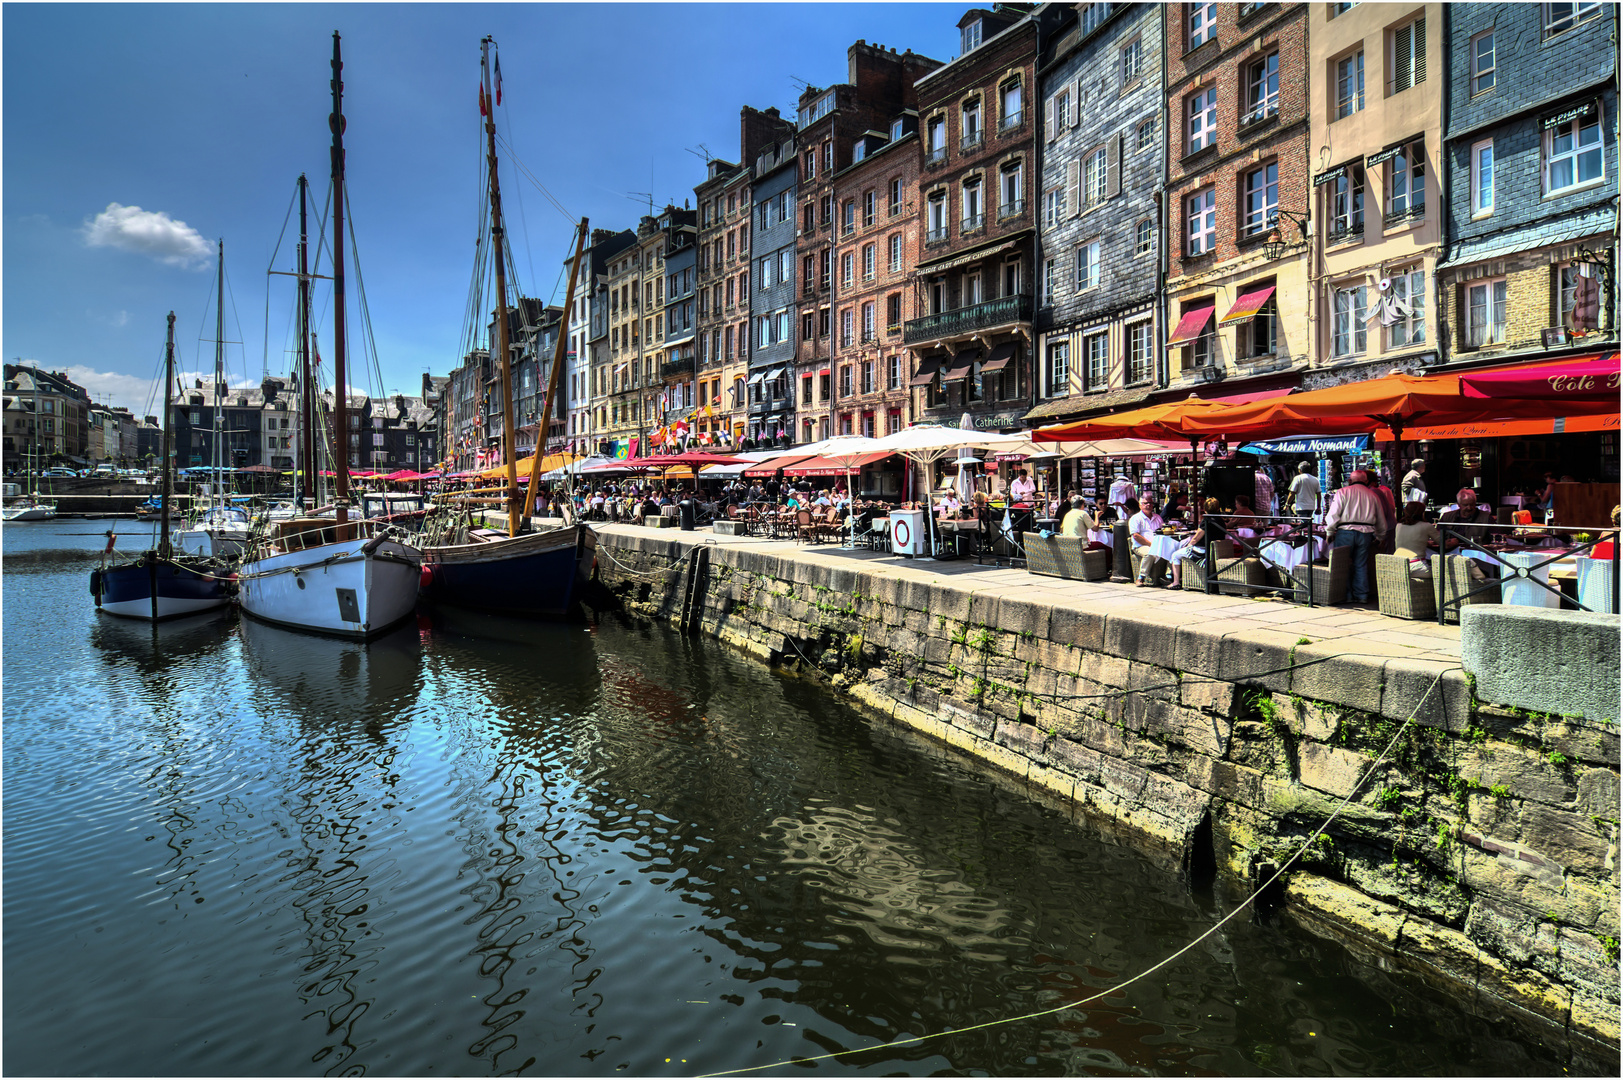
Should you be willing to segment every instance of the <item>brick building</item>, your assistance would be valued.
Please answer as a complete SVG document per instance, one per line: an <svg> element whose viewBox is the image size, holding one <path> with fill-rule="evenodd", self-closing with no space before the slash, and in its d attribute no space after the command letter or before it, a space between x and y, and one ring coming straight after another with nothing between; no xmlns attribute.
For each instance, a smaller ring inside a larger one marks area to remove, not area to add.
<svg viewBox="0 0 1623 1080"><path fill-rule="evenodd" d="M1039 88L1042 110L1039 251L1035 322L1038 339L1037 405L1025 417L1033 425L1059 422L1143 401L1158 385L1162 227L1157 194L1165 165L1163 6L1151 3L1088 6L1072 12L1046 36Z"/></svg>
<svg viewBox="0 0 1623 1080"><path fill-rule="evenodd" d="M833 176L838 226L833 256L835 302L831 346L833 432L840 434L884 435L909 423L911 355L902 344L903 325L914 316L913 255L919 248L919 224L916 201L921 164L917 110L909 108L889 120L884 129L865 132L854 142L852 164ZM800 340L810 340L821 328L809 310L801 313ZM819 272L819 265L808 255L802 257L802 283ZM809 374L801 374L800 399L804 404L816 389Z"/></svg>
<svg viewBox="0 0 1623 1080"><path fill-rule="evenodd" d="M30 459L40 468L55 463L84 464L88 447L91 403L87 392L60 372L47 372L35 366L5 364L4 370L4 466L8 470L24 468Z"/></svg>
<svg viewBox="0 0 1623 1080"><path fill-rule="evenodd" d="M811 441L833 434L838 392L832 369L832 344L835 334L834 311L846 302L844 288L833 270L839 241L855 236L863 192L840 189L839 178L852 164L859 146L866 152L873 132L887 138L893 122L907 110L917 110L916 84L940 62L907 51L903 53L859 40L848 49L848 82L828 87L808 86L799 99L799 235L789 277L801 280L799 303L787 313L795 363L792 386L799 389L795 428L790 429L792 441ZM811 336L804 336L809 320Z"/></svg>
<svg viewBox="0 0 1623 1080"><path fill-rule="evenodd" d="M1436 313L1430 287L1442 250L1444 209L1439 181L1442 152L1444 21L1442 3L1403 5L1309 5L1309 34L1314 91L1311 108L1311 145L1329 150L1313 178L1314 275L1320 282L1312 349L1318 370L1303 379L1307 385L1323 385L1379 376L1397 366L1425 368L1438 360Z"/></svg>
<svg viewBox="0 0 1623 1080"><path fill-rule="evenodd" d="M657 283L663 304L662 254L664 238L653 216L644 216L639 223L636 242L608 261L609 316L609 369L605 395L597 407L600 448L613 453L632 453L644 448L636 441L643 434L645 421L652 417L658 385L654 338L654 290ZM645 307L647 318L647 334L644 330ZM661 335L664 318L660 312Z"/></svg>
<svg viewBox="0 0 1623 1080"><path fill-rule="evenodd" d="M1174 395L1227 396L1293 385L1313 359L1317 311L1309 284L1309 92L1308 5L1182 3L1167 5L1168 273L1165 287L1168 383ZM1276 226L1283 244L1279 256L1270 259L1266 246Z"/></svg>
<svg viewBox="0 0 1623 1080"><path fill-rule="evenodd" d="M1532 359L1617 345L1615 279L1618 183L1616 42L1618 9L1611 4L1446 5L1447 67L1448 252L1436 279L1445 360L1454 363Z"/></svg>
<svg viewBox="0 0 1623 1080"><path fill-rule="evenodd" d="M904 324L903 341L916 357L914 417L956 422L967 412L978 428L1019 428L1033 403L1033 276L1035 265L1035 202L1029 188L1037 175L1036 134L1041 124L1030 106L1036 87L1038 21L1029 3L970 9L959 21L963 55L921 77L916 84L924 157L918 195L920 244L915 259L915 317Z"/></svg>

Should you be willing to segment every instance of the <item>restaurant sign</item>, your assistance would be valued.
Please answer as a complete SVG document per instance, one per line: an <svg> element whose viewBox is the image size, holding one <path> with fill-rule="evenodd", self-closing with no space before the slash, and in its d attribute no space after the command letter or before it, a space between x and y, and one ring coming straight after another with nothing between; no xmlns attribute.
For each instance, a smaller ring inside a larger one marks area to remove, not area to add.
<svg viewBox="0 0 1623 1080"><path fill-rule="evenodd" d="M1347 175L1347 165L1341 165L1315 175L1313 179L1313 186L1316 187L1340 180Z"/></svg>
<svg viewBox="0 0 1623 1080"><path fill-rule="evenodd" d="M989 430L1020 427L1023 421L1019 414L996 415L973 416L973 426L979 430Z"/></svg>
<svg viewBox="0 0 1623 1080"><path fill-rule="evenodd" d="M1351 452L1366 452L1371 446L1371 436L1366 434L1325 437L1309 437L1256 441L1245 444L1247 449L1253 448L1268 453L1292 454Z"/></svg>
<svg viewBox="0 0 1623 1080"><path fill-rule="evenodd" d="M1541 126L1543 130L1561 126L1575 120L1587 118L1594 110L1595 102L1592 100L1543 119Z"/></svg>

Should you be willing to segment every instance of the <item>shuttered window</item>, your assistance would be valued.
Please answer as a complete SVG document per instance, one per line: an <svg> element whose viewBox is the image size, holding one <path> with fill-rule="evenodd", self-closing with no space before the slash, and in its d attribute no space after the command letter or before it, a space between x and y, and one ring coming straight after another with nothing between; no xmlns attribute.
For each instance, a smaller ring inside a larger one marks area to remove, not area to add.
<svg viewBox="0 0 1623 1080"><path fill-rule="evenodd" d="M1390 92L1396 94L1426 80L1425 32L1425 18L1421 16L1412 23L1393 31L1393 78L1391 82Z"/></svg>

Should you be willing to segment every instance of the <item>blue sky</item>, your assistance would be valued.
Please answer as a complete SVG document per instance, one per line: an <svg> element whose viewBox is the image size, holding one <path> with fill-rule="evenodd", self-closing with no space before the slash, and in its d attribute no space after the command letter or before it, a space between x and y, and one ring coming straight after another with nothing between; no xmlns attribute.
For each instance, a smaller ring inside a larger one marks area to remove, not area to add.
<svg viewBox="0 0 1623 1080"><path fill-rule="evenodd" d="M751 4L273 4L99 5L6 3L3 10L3 346L5 358L66 371L100 402L145 411L162 359L165 314L175 309L182 370L212 367L214 242L226 244L228 377L234 384L285 370L294 292L288 278L266 278L300 170L309 175L317 212L327 189L330 34L343 34L348 183L382 385L352 374L351 383L372 391L415 393L424 371L445 375L460 355L478 209L482 138L477 102L480 37L493 34L499 44L505 92L497 126L524 164L576 218L586 214L594 227L633 228L642 209L625 193L653 191L657 204L690 198L705 166L687 147L737 160L740 105L775 106L792 117L801 80L823 86L845 80L847 47L859 39L947 60L957 54L959 5ZM525 293L563 297L559 270L572 227L532 184L504 166L503 198ZM320 307L322 355L331 358L331 308ZM275 265L292 268L294 221Z"/></svg>

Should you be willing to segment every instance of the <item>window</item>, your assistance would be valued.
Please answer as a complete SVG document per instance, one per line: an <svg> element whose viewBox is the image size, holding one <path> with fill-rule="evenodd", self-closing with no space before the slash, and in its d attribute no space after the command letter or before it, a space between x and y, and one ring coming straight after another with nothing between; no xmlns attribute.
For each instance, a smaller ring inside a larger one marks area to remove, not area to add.
<svg viewBox="0 0 1623 1080"><path fill-rule="evenodd" d="M934 163L944 161L946 156L945 133L945 120L937 115L929 120L927 126L927 162Z"/></svg>
<svg viewBox="0 0 1623 1080"><path fill-rule="evenodd" d="M1389 91L1395 95L1426 80L1425 35L1425 19L1423 15L1412 23L1391 32L1392 47L1390 53L1392 65L1392 77Z"/></svg>
<svg viewBox="0 0 1623 1080"><path fill-rule="evenodd" d="M1105 199L1108 189L1108 161L1106 147L1101 147L1089 155L1084 161L1081 197L1084 206L1091 206Z"/></svg>
<svg viewBox="0 0 1623 1080"><path fill-rule="evenodd" d="M1127 329L1128 350L1127 359L1127 379L1130 386L1147 382L1151 378L1153 362L1152 324L1146 321L1130 325Z"/></svg>
<svg viewBox="0 0 1623 1080"><path fill-rule="evenodd" d="M815 205L809 201L803 208L802 228L802 232L810 234L815 228L816 222Z"/></svg>
<svg viewBox="0 0 1623 1080"><path fill-rule="evenodd" d="M792 247L784 247L779 253L778 280L783 283L789 283L792 279L794 251Z"/></svg>
<svg viewBox="0 0 1623 1080"><path fill-rule="evenodd" d="M801 341L810 341L814 340L815 324L814 314L809 311L802 313Z"/></svg>
<svg viewBox="0 0 1623 1080"><path fill-rule="evenodd" d="M1275 299L1271 297L1247 323L1237 342L1242 355L1251 358L1271 356L1277 349L1278 312Z"/></svg>
<svg viewBox="0 0 1623 1080"><path fill-rule="evenodd" d="M853 395L852 365L846 364L839 367L839 391L840 397L845 398ZM849 311L843 314L849 317Z"/></svg>
<svg viewBox="0 0 1623 1080"><path fill-rule="evenodd" d="M1107 331L1088 335L1084 339L1084 349L1085 365L1084 377L1086 390L1094 391L1108 388L1109 380L1109 352Z"/></svg>
<svg viewBox="0 0 1623 1080"><path fill-rule="evenodd" d="M960 148L966 150L980 144L983 137L981 118L981 104L978 98L962 103L961 110L961 131Z"/></svg>
<svg viewBox="0 0 1623 1080"><path fill-rule="evenodd" d="M1069 375L1069 341L1058 341L1048 344L1048 363L1047 367L1048 395L1053 397L1064 396L1070 394Z"/></svg>
<svg viewBox="0 0 1623 1080"><path fill-rule="evenodd" d="M1192 50L1207 41L1212 40L1215 34L1216 2L1189 3L1188 13L1186 51Z"/></svg>
<svg viewBox="0 0 1623 1080"><path fill-rule="evenodd" d="M825 172L831 172L834 168L834 148L832 140L825 140L823 144L823 168Z"/></svg>
<svg viewBox="0 0 1623 1080"><path fill-rule="evenodd" d="M841 278L841 287L848 289L853 285L854 277L854 258L852 252L845 252L840 256Z"/></svg>
<svg viewBox="0 0 1623 1080"><path fill-rule="evenodd" d="M1152 220L1146 218L1137 222L1135 228L1135 255L1140 256L1146 255L1152 252L1154 245L1154 232Z"/></svg>
<svg viewBox="0 0 1623 1080"><path fill-rule="evenodd" d="M769 257L765 257L760 260L760 278L759 285L762 290L769 288L772 284L772 275L774 260Z"/></svg>
<svg viewBox="0 0 1623 1080"><path fill-rule="evenodd" d="M1043 284L1042 303L1049 306L1054 302L1057 271L1057 265L1056 260L1050 258L1043 261Z"/></svg>
<svg viewBox="0 0 1623 1080"><path fill-rule="evenodd" d="M890 141L894 142L900 139L904 132L904 126L902 118L898 118L892 121L889 131L890 135Z"/></svg>
<svg viewBox="0 0 1623 1080"><path fill-rule="evenodd" d="M902 367L900 354L894 354L887 359L887 389L892 391L900 389L902 384Z"/></svg>
<svg viewBox="0 0 1623 1080"><path fill-rule="evenodd" d="M1216 90L1214 86L1193 95L1188 101L1188 141L1186 153L1193 153L1215 143L1216 131Z"/></svg>
<svg viewBox="0 0 1623 1080"><path fill-rule="evenodd" d="M1336 115L1337 119L1347 117L1364 108L1364 52L1360 51L1339 61L1337 65L1337 92Z"/></svg>
<svg viewBox="0 0 1623 1080"><path fill-rule="evenodd" d="M1211 252L1215 247L1215 188L1208 188L1190 197L1186 205L1188 241L1188 254L1194 256Z"/></svg>
<svg viewBox="0 0 1623 1080"><path fill-rule="evenodd" d="M1353 164L1344 167L1343 175L1335 181L1330 194L1330 231L1326 239L1330 243L1340 240L1362 235L1364 224L1364 204L1365 188L1364 171L1361 165Z"/></svg>
<svg viewBox="0 0 1623 1080"><path fill-rule="evenodd" d="M1418 217L1424 215L1425 193L1425 176L1423 144L1417 143L1406 147L1388 162L1389 188L1387 211L1387 220L1392 221Z"/></svg>
<svg viewBox="0 0 1623 1080"><path fill-rule="evenodd" d="M981 199L981 181L977 178L965 182L962 189L962 204L963 214L960 231L967 233L981 228L984 224L984 209Z"/></svg>
<svg viewBox="0 0 1623 1080"><path fill-rule="evenodd" d="M862 275L864 281L872 281L875 275L876 263L876 246L871 243L864 246L862 250Z"/></svg>
<svg viewBox="0 0 1623 1080"><path fill-rule="evenodd" d="M820 212L821 224L825 226L832 224L833 218L833 198L831 194L824 194L821 199Z"/></svg>
<svg viewBox="0 0 1623 1080"><path fill-rule="evenodd" d="M831 313L828 307L819 308L819 315L818 334L819 338L828 337L831 332Z"/></svg>
<svg viewBox="0 0 1623 1080"><path fill-rule="evenodd" d="M1507 284L1504 278L1470 285L1467 289L1468 320L1467 325L1467 347L1473 347L1504 343L1506 334Z"/></svg>
<svg viewBox="0 0 1623 1080"><path fill-rule="evenodd" d="M1101 246L1098 239L1077 247L1076 260L1076 287L1078 291L1090 289L1100 284L1100 260Z"/></svg>
<svg viewBox="0 0 1623 1080"><path fill-rule="evenodd" d="M980 19L975 19L961 28L961 44L963 53L967 53L981 44L982 36L982 28Z"/></svg>
<svg viewBox="0 0 1623 1080"><path fill-rule="evenodd" d="M1398 271L1390 279L1389 289L1390 309L1397 319L1388 325L1388 348L1396 349L1423 344L1425 340L1425 325L1426 279L1424 271L1420 266Z"/></svg>
<svg viewBox="0 0 1623 1080"><path fill-rule="evenodd" d="M854 311L850 308L846 308L841 311L840 322L840 347L850 347L854 340ZM847 381L844 393L849 393L849 385Z"/></svg>
<svg viewBox="0 0 1623 1080"><path fill-rule="evenodd" d="M1139 123L1136 130L1136 149L1141 150L1149 148L1153 143L1155 131L1155 121L1153 117Z"/></svg>
<svg viewBox="0 0 1623 1080"><path fill-rule="evenodd" d="M1014 79L1003 84L1000 89L1000 130L1008 130L1018 125L1023 120L1023 94L1022 85L1019 79Z"/></svg>
<svg viewBox="0 0 1623 1080"><path fill-rule="evenodd" d="M1066 192L1063 186L1050 189L1044 196L1044 224L1050 227L1058 225L1065 218L1066 204Z"/></svg>
<svg viewBox="0 0 1623 1080"><path fill-rule="evenodd" d="M813 383L811 375L807 375L802 377L801 381L802 385L801 402L804 406L813 404Z"/></svg>
<svg viewBox="0 0 1623 1080"><path fill-rule="evenodd" d="M1279 54L1275 52L1248 68L1246 104L1247 112L1241 123L1253 123L1279 112Z"/></svg>
<svg viewBox="0 0 1623 1080"><path fill-rule="evenodd" d="M889 205L889 215L894 217L901 213L903 208L903 183L900 177L892 179L890 184Z"/></svg>
<svg viewBox="0 0 1623 1080"><path fill-rule="evenodd" d="M1366 349L1366 286L1360 285L1355 287L1333 290L1332 356L1344 357L1362 354Z"/></svg>
<svg viewBox="0 0 1623 1080"><path fill-rule="evenodd" d="M873 393L876 388L874 377L875 373L873 361L867 360L862 362L861 375L861 385L862 393L866 394ZM871 311L871 303L868 307Z"/></svg>
<svg viewBox="0 0 1623 1080"><path fill-rule="evenodd" d="M1471 38L1471 95L1479 94L1493 88L1495 84L1495 38L1492 29Z"/></svg>
<svg viewBox="0 0 1623 1080"><path fill-rule="evenodd" d="M1109 12L1111 6L1107 3L1098 2L1080 4L1081 28L1081 33L1084 37L1089 34L1101 24Z"/></svg>
<svg viewBox="0 0 1623 1080"><path fill-rule="evenodd" d="M855 200L847 199L842 206L842 218L843 224L842 235L847 235L853 232L855 228L855 219L856 207Z"/></svg>
<svg viewBox="0 0 1623 1080"><path fill-rule="evenodd" d="M1547 38L1566 31L1598 14L1603 9L1598 0L1572 0L1572 2L1548 3L1544 4L1544 34Z"/></svg>
<svg viewBox="0 0 1623 1080"><path fill-rule="evenodd" d="M887 298L887 328L894 330L900 328L902 321L902 293L892 293Z"/></svg>
<svg viewBox="0 0 1623 1080"><path fill-rule="evenodd" d="M1048 135L1049 140L1056 138L1059 132L1071 126L1072 120L1070 90L1066 89L1055 95L1051 100L1050 125Z"/></svg>
<svg viewBox="0 0 1623 1080"><path fill-rule="evenodd" d="M1544 194L1553 194L1603 179L1604 169L1599 114L1597 109L1588 106L1586 114L1547 128L1543 135L1544 171Z"/></svg>
<svg viewBox="0 0 1623 1080"><path fill-rule="evenodd" d="M824 248L819 255L819 287L825 290L829 288L831 283L831 264L832 254L830 250Z"/></svg>
<svg viewBox="0 0 1623 1080"><path fill-rule="evenodd" d="M1140 38L1135 38L1120 49L1121 81L1124 88L1138 80L1143 71L1143 58L1142 43Z"/></svg>
<svg viewBox="0 0 1623 1080"><path fill-rule="evenodd" d="M1494 154L1493 141L1489 139L1473 145L1471 152L1471 206L1473 216L1490 214L1494 207Z"/></svg>
<svg viewBox="0 0 1623 1080"><path fill-rule="evenodd" d="M999 173L1000 193L999 218L1005 218L1024 212L1023 189L1023 162L1017 161L1002 166Z"/></svg>
<svg viewBox="0 0 1623 1080"><path fill-rule="evenodd" d="M1208 315L1199 335L1188 344L1185 359L1185 368L1208 368L1214 366L1217 358L1216 347L1216 334L1214 320ZM1192 308L1202 303L1197 301L1196 305L1189 305L1185 312ZM1212 303L1209 297L1204 303Z"/></svg>
<svg viewBox="0 0 1623 1080"><path fill-rule="evenodd" d="M860 162L866 155L866 139L859 139L854 142L852 152L852 159L853 163Z"/></svg>
<svg viewBox="0 0 1623 1080"><path fill-rule="evenodd" d="M874 302L870 301L863 304L861 312L862 320L862 342L876 342L876 306Z"/></svg>
<svg viewBox="0 0 1623 1080"><path fill-rule="evenodd" d="M863 195L863 226L872 226L875 222L877 214L877 192L869 188Z"/></svg>
<svg viewBox="0 0 1623 1080"><path fill-rule="evenodd" d="M1271 227L1277 216L1278 202L1278 162L1271 162L1248 173L1246 180L1243 230L1248 235L1258 234Z"/></svg>
<svg viewBox="0 0 1623 1080"><path fill-rule="evenodd" d="M962 300L965 307L976 305L982 302L981 276L977 271L964 275L963 279Z"/></svg>

